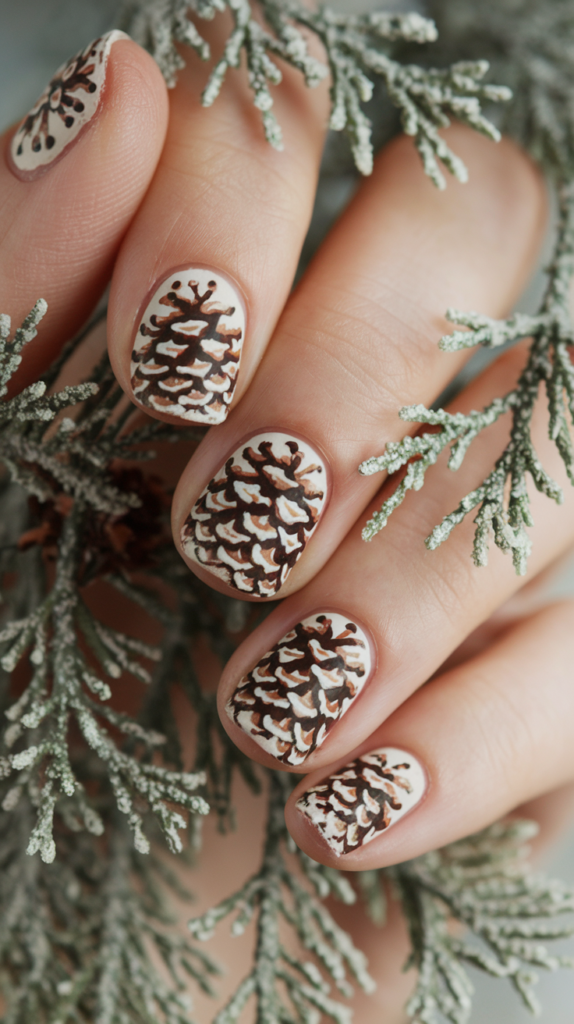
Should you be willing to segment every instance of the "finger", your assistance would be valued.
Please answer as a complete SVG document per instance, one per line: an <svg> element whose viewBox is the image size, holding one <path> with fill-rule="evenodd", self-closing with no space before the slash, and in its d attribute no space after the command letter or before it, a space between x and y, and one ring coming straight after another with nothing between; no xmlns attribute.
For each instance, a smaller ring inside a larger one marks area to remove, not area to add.
<svg viewBox="0 0 574 1024"><path fill-rule="evenodd" d="M122 33L115 32L94 41L58 71L34 107L18 127L3 137L5 160L0 162L0 202L2 210L2 232L0 238L0 308L19 324L40 296L49 303L39 339L27 348L19 383L35 378L51 360L60 346L78 330L104 291L121 239L152 177L162 147L167 119L165 84L152 58Z"/></svg>
<svg viewBox="0 0 574 1024"><path fill-rule="evenodd" d="M312 774L297 787L287 809L287 825L299 846L315 859L351 870L370 869L409 859L482 829L524 802L570 782L574 776L574 750L571 740L571 724L574 712L574 692L571 685L571 667L574 654L574 602L567 601L548 608L511 629L491 650L424 687L353 753L352 759L333 764L326 779L324 771Z"/></svg>
<svg viewBox="0 0 574 1024"><path fill-rule="evenodd" d="M154 184L125 241L114 275L109 316L109 349L116 376L128 394L151 415L178 423L220 424L249 385L291 287L311 213L327 118L326 87L308 91L297 72L288 69L275 106L285 135L285 151L278 153L266 142L242 72L233 72L213 108L206 110L199 103L207 72L191 60L171 95L169 132Z"/></svg>
<svg viewBox="0 0 574 1024"><path fill-rule="evenodd" d="M439 521L485 478L507 441L507 424L500 422L476 440L470 458L455 475L442 461L428 478L423 494L411 494L372 546L361 540L361 523L357 524L323 571L302 591L283 602L236 652L223 673L218 701L223 724L239 747L256 760L300 771L329 764L351 751L439 669L466 636L491 617L494 610L521 587L524 579L515 575L511 559L494 549L487 569L478 570L471 561L473 522L467 520L438 551L426 552L422 540ZM548 436L548 414L539 407L532 423L532 441L544 467L563 487L566 502L560 507L537 492L530 496L534 522L530 571L532 577L574 541L574 495L556 447ZM526 349L522 345L497 362L457 398L456 407L463 410L481 408L496 395L510 391L523 365Z"/></svg>
<svg viewBox="0 0 574 1024"><path fill-rule="evenodd" d="M441 195L423 176L412 143L402 140L391 145L379 158L374 171L324 245L290 301L252 388L221 430L205 440L183 476L173 502L173 533L189 566L214 587L252 599L287 595L311 579L330 557L379 484L356 473L359 462L405 430L396 413L407 402L432 402L462 362L464 354L446 358L437 348L437 340L447 327L442 315L448 304L499 313L513 302L527 275L539 240L545 205L539 177L525 157L508 141L498 147L460 127L449 134L473 171L469 186L454 185Z"/></svg>

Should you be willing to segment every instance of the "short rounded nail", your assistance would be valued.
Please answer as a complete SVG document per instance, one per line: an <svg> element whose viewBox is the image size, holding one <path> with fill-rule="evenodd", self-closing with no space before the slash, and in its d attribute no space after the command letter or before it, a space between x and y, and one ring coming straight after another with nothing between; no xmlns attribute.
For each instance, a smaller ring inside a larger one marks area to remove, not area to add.
<svg viewBox="0 0 574 1024"><path fill-rule="evenodd" d="M397 748L385 747L359 757L307 791L297 801L296 806L309 820L337 855L347 854L369 843L391 827L418 804L426 789L426 776L420 762L409 753Z"/></svg>
<svg viewBox="0 0 574 1024"><path fill-rule="evenodd" d="M294 626L240 681L226 706L228 716L265 751L286 765L301 765L323 742L362 691L371 674L373 663L370 641L359 625L340 613L322 612L308 616Z"/></svg>
<svg viewBox="0 0 574 1024"><path fill-rule="evenodd" d="M117 40L129 38L124 32L112 31L94 41L65 64L60 67L32 109L24 119L13 136L10 147L11 168L20 176L29 176L51 165L63 155L98 111L105 82L108 59L112 46Z"/></svg>
<svg viewBox="0 0 574 1024"><path fill-rule="evenodd" d="M219 424L226 418L236 386L245 334L245 307L239 291L226 276L210 268L190 266L171 273L156 287L139 322L131 357L131 384L135 398L143 405L158 412L179 418L183 421L209 425Z"/></svg>
<svg viewBox="0 0 574 1024"><path fill-rule="evenodd" d="M259 597L274 597L303 553L318 524L327 499L327 472L325 462L308 443L289 434L277 431L268 431L254 436L235 450L198 498L185 521L181 533L181 544L186 555L228 585L244 593Z"/></svg>

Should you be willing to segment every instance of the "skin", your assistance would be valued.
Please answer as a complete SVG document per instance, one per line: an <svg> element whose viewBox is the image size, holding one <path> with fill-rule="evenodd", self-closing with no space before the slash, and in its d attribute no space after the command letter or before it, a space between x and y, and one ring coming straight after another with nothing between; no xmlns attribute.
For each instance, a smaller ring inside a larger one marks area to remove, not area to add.
<svg viewBox="0 0 574 1024"><path fill-rule="evenodd" d="M154 175L165 137L168 111L166 89L155 62L135 43L122 39L111 48L105 93L97 116L61 159L32 182L17 179L3 158L0 163L0 306L11 314L14 323L20 323L40 295L46 299L50 308L42 324L42 342L30 346L15 386L28 384L48 365L66 340L76 332L90 314L111 275L119 246ZM6 152L13 128L2 139L2 154ZM61 337L63 323L68 337Z"/></svg>
<svg viewBox="0 0 574 1024"><path fill-rule="evenodd" d="M359 539L368 511L381 505L380 477L359 477L357 464L406 432L396 412L404 403L433 402L467 357L440 353L435 342L450 328L442 317L447 304L500 317L511 309L533 269L546 221L546 198L540 174L508 139L496 145L458 126L448 130L449 142L471 169L471 183L438 193L425 178L410 140L398 139L386 148L294 292L290 289L312 209L328 107L325 86L310 94L290 71L277 95L277 112L285 133L285 152L279 155L264 143L240 73L234 74L211 112L198 106L206 69L192 59L169 100L154 62L130 41L112 47L108 84L98 117L61 161L34 181L21 182L0 162L0 308L20 320L40 294L50 302L50 312L20 371L18 385L33 379L60 348L62 321L70 336L89 314L113 269L108 348L118 379L129 395L129 359L139 311L154 282L188 261L216 267L236 281L247 302L248 327L240 378L227 422L211 430L182 472L173 503L174 536L206 483L242 438L273 425L306 437L325 455L331 474L330 500L315 535L279 596L285 599L236 651L218 685L222 708L240 679L295 621L320 608L339 608L365 625L376 647L377 667L363 694L299 772L308 772L286 809L288 827L301 848L318 860L353 871L396 863L468 834L526 802L551 833L566 813L574 767L571 741L572 602L505 618L500 609L524 588L505 556L493 550L488 570L476 571L469 558L473 523L465 523L437 553L425 553L421 539L488 471L505 442L507 423L502 422L474 443L471 459L454 475L439 463L420 494L411 495L370 547ZM354 757L386 743L413 751L424 764L430 784L426 797L410 814L367 846L338 859L293 804L299 793ZM534 441L544 466L565 489L565 508L533 494L534 544L527 584L574 543L573 497L540 409L534 422ZM477 408L513 384L526 352L518 346L456 397L456 410ZM260 763L279 766L221 711L223 724L239 747ZM379 941L345 909L346 924L365 938L383 972ZM389 1023L399 1020L404 991L397 987L396 1005L385 1007ZM190 568L218 590L228 589L187 559Z"/></svg>

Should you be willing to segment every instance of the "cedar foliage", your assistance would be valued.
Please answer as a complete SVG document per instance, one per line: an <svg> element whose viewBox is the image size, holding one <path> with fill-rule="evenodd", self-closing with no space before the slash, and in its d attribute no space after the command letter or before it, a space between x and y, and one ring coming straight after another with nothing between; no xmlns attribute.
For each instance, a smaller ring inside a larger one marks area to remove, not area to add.
<svg viewBox="0 0 574 1024"><path fill-rule="evenodd" d="M282 810L292 781L289 776L256 768L230 743L219 723L213 696L200 688L197 676L198 646L206 640L223 664L251 613L249 607L211 591L185 569L172 549L168 526L169 492L139 464L183 434L155 421L134 428L105 357L84 384L57 390L59 372L93 326L68 345L43 380L6 399L8 385L47 308L41 300L13 336L8 315L0 318L0 458L6 470L0 482L0 517L3 614L0 634L0 976L6 1004L2 1023L190 1024L193 985L211 993L219 968L199 944L228 916L236 936L254 919L257 937L252 970L216 1018L217 1024L239 1021L249 999L258 1024L316 1024L323 1019L346 1024L350 1010L336 998L350 993L352 983L372 988L364 956L335 922L324 902L329 894L348 903L362 897L372 918L382 924L388 889L399 899L408 922L418 983L408 1009L412 1022L465 1024L470 1015L472 989L467 964L510 981L527 1006L534 1009L534 968L555 969L567 961L548 952L547 942L570 935L574 895L564 885L531 876L524 859L530 824L505 823L410 863L349 878L298 853L284 828ZM496 139L499 131L483 113L481 104L516 98L499 109L498 122L527 146L558 184L562 214L546 297L538 314L494 322L476 313L448 313L460 330L440 342L446 350L480 344L498 348L521 337L533 337L530 361L512 392L467 417L413 407L401 412L404 420L439 425L439 432L406 439L362 467L362 471L407 469L407 476L368 531L376 533L410 486L418 490L426 471L448 444L455 470L476 435L506 410L514 415L512 439L486 482L435 530L427 543L436 547L471 508L479 507L474 559L484 564L489 538L513 555L517 571L523 572L529 547L527 475L555 501L561 496L538 462L529 439L530 418L542 383L549 404L552 436L572 473L568 420L574 410L570 356L572 333L565 297L572 271L572 50L574 14L567 0L428 0L428 14L343 16L324 8L311 12L296 0L262 0L257 21L247 0L126 0L118 19L154 55L171 86L184 59L174 44L183 43L205 61L210 58L201 23L229 8L234 27L202 97L207 106L215 101L229 69L244 60L269 143L282 146L270 88L280 83L279 57L299 69L310 87L331 74L332 130L346 134L359 172L372 169L372 128L379 142L401 126L415 141L425 170L440 188L446 183L438 162L463 181L467 171L437 133L453 116ZM226 828L233 823L233 781L238 771L269 806L260 868L242 887L190 924L189 939L173 928L174 909L187 895L155 845L165 841L173 853L199 851L201 817L211 811ZM90 587L115 592L161 626L161 640L150 645L104 623L90 606ZM166 695L175 683L196 713L194 771L184 772L176 722ZM137 716L116 710L113 700L124 677L145 690ZM308 55L305 32L317 34L325 46L326 67ZM291 927L301 945L298 959L281 944L279 920ZM490 59L498 85L484 83Z"/></svg>

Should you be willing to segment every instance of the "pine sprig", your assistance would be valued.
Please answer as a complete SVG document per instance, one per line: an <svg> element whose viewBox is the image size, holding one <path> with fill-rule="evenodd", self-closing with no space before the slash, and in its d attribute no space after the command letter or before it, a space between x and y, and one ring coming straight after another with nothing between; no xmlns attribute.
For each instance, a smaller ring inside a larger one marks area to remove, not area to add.
<svg viewBox="0 0 574 1024"><path fill-rule="evenodd" d="M457 62L444 69L428 69L416 64L401 64L397 49L406 43L425 44L437 40L436 24L418 13L392 14L377 12L365 15L340 15L323 6L316 11L297 0L259 0L265 28L254 17L249 0L126 0L120 21L120 26L153 54L169 86L174 86L183 61L175 46L178 41L191 47L204 61L210 58L210 49L189 16L207 20L228 9L235 22L222 56L213 69L202 96L203 106L210 106L218 97L229 69L239 67L244 53L255 107L260 110L266 138L278 150L283 146L281 129L272 110L273 100L269 85L277 85L283 80L277 57L301 72L307 85L313 88L329 73L331 80L331 130L347 134L357 169L364 174L371 174L373 163L372 125L363 108L371 100L375 82L381 81L400 116L405 133L413 137L427 174L440 189L446 186L439 161L459 180L466 181L467 169L438 133L455 118L496 140L500 137L497 128L482 114L482 104L509 100L510 90L482 82L489 65L484 61ZM326 56L326 66L309 54L305 31L319 39Z"/></svg>
<svg viewBox="0 0 574 1024"><path fill-rule="evenodd" d="M384 455L366 460L359 468L363 476L386 470L390 475L406 467L406 472L394 492L364 527L363 538L370 541L384 526L410 490L421 490L426 472L450 445L449 469L458 470L475 438L507 412L512 416L509 443L482 484L463 498L457 507L436 526L424 542L430 551L440 546L469 513L478 508L472 558L476 566L487 565L490 537L501 551L511 552L516 573L524 575L532 545L525 527L533 526L527 482L529 477L538 491L560 504L564 498L562 489L544 470L531 439L531 424L542 384L549 412L549 435L557 447L570 480L574 484L574 450L570 431L574 425L574 368L570 355L574 340L569 308L569 287L574 271L574 184L561 186L559 235L554 259L549 269L547 291L537 316L516 314L501 322L476 314L448 310L447 317L453 322L469 329L444 336L439 345L447 352L481 345L490 349L528 337L532 340L526 364L511 392L468 414L453 414L419 405L404 407L399 414L403 420L438 427L438 432L426 432L388 444Z"/></svg>
<svg viewBox="0 0 574 1024"><path fill-rule="evenodd" d="M47 384L43 381L37 381L14 396L0 404L0 432L3 425L17 421L23 423L38 421L49 424L61 409L74 405L92 396L97 390L94 384L87 383L65 388L56 395L47 395ZM39 299L20 327L16 329L12 338L12 324L10 316L0 313L0 398L4 398L8 391L9 383L21 364L23 348L37 336L39 324L47 312L47 304L44 299Z"/></svg>
<svg viewBox="0 0 574 1024"><path fill-rule="evenodd" d="M226 918L233 917L232 934L241 936L249 923L255 919L257 936L253 968L215 1019L213 1024L237 1024L248 1001L255 996L257 1024L318 1024L322 1018L340 1024L351 1024L351 1010L332 997L325 974L345 997L352 994L349 973L364 991L372 991L374 984L367 971L366 958L353 944L350 938L336 923L321 901L331 893L347 902L354 902L355 895L349 883L337 872L303 858L304 871L314 890L310 891L286 862L286 851L295 851L285 827L283 812L284 804L292 785L289 776L269 772L269 797L268 818L262 860L259 870L236 892L189 924L192 935L204 941L212 936L217 925ZM280 920L287 922L311 960L296 959L285 947L280 937Z"/></svg>
<svg viewBox="0 0 574 1024"><path fill-rule="evenodd" d="M465 1024L469 1019L474 989L466 968L470 965L494 977L509 980L531 1012L538 1010L533 988L537 980L535 968L553 971L572 964L572 958L550 953L547 944L573 935L574 892L566 886L532 874L527 863L527 842L537 833L535 824L511 820L491 827L478 834L405 864L349 876L316 863L299 852L299 865L320 901L331 895L351 905L360 892L370 916L380 925L384 923L387 886L399 900L409 929L413 949L405 968L416 968L419 976L407 1010L413 1024ZM240 937L253 919L256 923L256 949L253 968L218 1015L213 1024L236 1024L250 998L255 998L255 1019L262 1024L283 1020L299 1024L320 1019L320 1011L328 1019L347 1022L348 1008L332 1000L325 983L325 973L344 996L350 995L348 970L366 991L373 989L363 956L297 876L285 855L293 847L284 829L282 807L292 783L283 776L270 775L269 814L262 867L235 892L189 924L192 934L203 942L211 938L220 922L232 918L231 933ZM279 942L279 919L286 921L313 960L294 959Z"/></svg>
<svg viewBox="0 0 574 1024"><path fill-rule="evenodd" d="M529 822L512 821L494 826L477 835L403 865L387 869L382 873L392 885L405 913L412 944L412 953L408 964L419 971L416 989L407 1007L413 1024L466 1024L471 1012L473 988L465 964L497 977L508 979L528 1009L536 1013L539 1006L532 990L537 978L535 967L553 971L563 966L572 966L572 958L549 953L546 943L569 937L574 933L571 917L574 907L574 893L565 886L531 875L525 863L525 844L537 831ZM559 924L562 914L570 919ZM455 922L465 930L452 928Z"/></svg>
<svg viewBox="0 0 574 1024"><path fill-rule="evenodd" d="M27 848L30 854L40 851L43 860L50 864L56 853L52 823L59 799L65 797L74 802L78 818L88 830L99 836L105 829L100 817L85 796L84 788L71 764L68 735L71 723L75 721L85 741L106 766L118 807L127 817L138 851L149 852L149 843L144 834L142 815L135 805L143 800L158 820L171 849L182 849L179 830L186 827L185 818L169 806L172 802L192 814L207 814L209 805L195 792L204 782L203 776L172 772L164 767L146 762L119 749L101 719L153 751L164 742L162 736L95 702L88 691L104 702L111 697L111 690L103 675L116 680L123 670L148 683L150 678L137 656L158 659L162 652L100 625L84 604L75 581L80 540L82 507L77 505L64 523L55 582L48 598L25 619L10 623L0 634L0 648L5 649L0 662L5 672L13 672L31 645L32 672L29 686L20 699L5 712L12 725L5 737L7 749L18 748L5 758L5 773L12 785L4 797L4 809L13 808L24 793L35 796L38 808L37 819ZM83 639L91 649L97 664L94 668L84 653Z"/></svg>
<svg viewBox="0 0 574 1024"><path fill-rule="evenodd" d="M226 633L236 605L246 608L243 603L220 595L213 601L213 593L187 570L172 547L166 552L158 575L180 599L176 613L161 606L158 610L153 600L151 607L147 604L148 594L123 580L122 592L141 605L166 624L162 645L162 656L154 673L153 686L144 702L139 719L143 728L158 728L168 741L164 752L171 763L181 768L182 758L177 723L165 694L177 682L195 715L195 731L193 739L194 771L205 779L204 790L210 808L217 816L221 832L234 827L235 820L232 793L235 772L239 773L250 789L257 794L261 791L260 777L253 763L229 739L220 721L215 695L201 687L195 667L194 648L201 638L207 639L222 665L228 660L235 646ZM192 842L198 845L201 819L192 820Z"/></svg>
<svg viewBox="0 0 574 1024"><path fill-rule="evenodd" d="M147 852L150 845L144 833L142 812L145 807L155 816L172 851L182 849L180 830L187 826L186 815L207 814L208 804L196 791L205 783L203 773L174 772L150 759L165 738L105 705L112 695L110 682L127 673L146 685L152 680L145 662L160 660L162 651L103 624L91 613L80 590L94 570L85 554L89 522L107 515L107 529L117 528L118 517L141 505L138 495L122 492L111 476L109 463L126 451L126 440L114 445L123 425L121 417L108 426L108 420L121 395L107 365L95 373L98 382L49 394L43 381L4 401L0 427L0 455L16 483L27 485L28 492L60 509L60 533L55 545L56 571L50 593L35 601L22 617L12 616L0 633L0 664L4 672L13 674L29 652L29 680L25 691L5 712L9 724L4 734L2 807L11 813L24 798L37 810L27 847L29 855L39 852L46 864L55 860L54 817L62 803L67 822L101 836L105 825L73 766L69 735L74 722L86 745L102 760L118 808L127 817L138 851ZM9 318L0 320L0 379L4 394L21 361L21 348L33 338L47 307L41 300L11 340ZM47 426L61 409L84 400L76 420L64 419L55 432L47 433ZM121 749L114 737L114 731L145 749L146 756ZM92 408L88 400L100 392L99 404Z"/></svg>
<svg viewBox="0 0 574 1024"><path fill-rule="evenodd" d="M572 101L572 47L574 43L574 11L569 0L505 0L484 0L480 3L453 3L449 0L427 0L426 9L440 26L439 54L441 59L448 59L453 47L465 59L489 59L494 79L502 82L513 91L513 102L500 110L497 123L502 130L520 142L545 169L560 176L574 172L574 105Z"/></svg>

